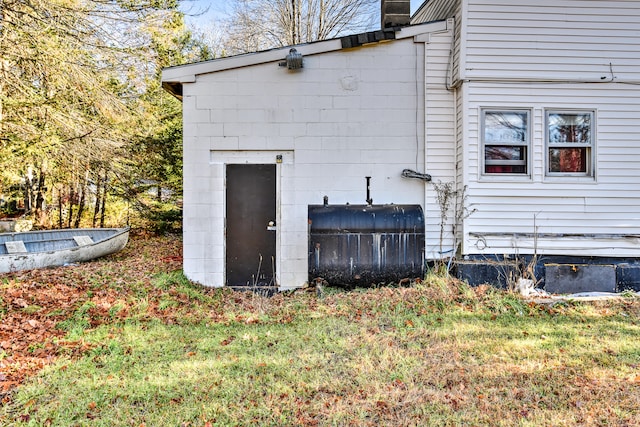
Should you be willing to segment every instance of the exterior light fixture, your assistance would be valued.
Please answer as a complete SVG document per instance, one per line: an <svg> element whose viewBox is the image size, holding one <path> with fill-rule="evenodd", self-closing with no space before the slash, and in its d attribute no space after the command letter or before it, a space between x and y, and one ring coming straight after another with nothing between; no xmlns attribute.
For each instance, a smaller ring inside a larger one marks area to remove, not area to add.
<svg viewBox="0 0 640 427"><path fill-rule="evenodd" d="M303 58L302 54L298 52L295 48L291 48L288 55L286 56L285 61L279 63L279 66L283 67L287 67L287 69L292 70L297 70L303 68Z"/></svg>

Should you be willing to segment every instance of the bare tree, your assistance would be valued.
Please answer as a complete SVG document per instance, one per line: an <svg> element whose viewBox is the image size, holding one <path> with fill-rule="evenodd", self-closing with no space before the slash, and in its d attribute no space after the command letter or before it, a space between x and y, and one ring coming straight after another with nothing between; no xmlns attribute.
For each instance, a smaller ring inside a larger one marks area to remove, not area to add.
<svg viewBox="0 0 640 427"><path fill-rule="evenodd" d="M235 0L227 22L228 34L225 44L228 54L237 54L333 38L346 34L369 30L377 21L379 0Z"/></svg>

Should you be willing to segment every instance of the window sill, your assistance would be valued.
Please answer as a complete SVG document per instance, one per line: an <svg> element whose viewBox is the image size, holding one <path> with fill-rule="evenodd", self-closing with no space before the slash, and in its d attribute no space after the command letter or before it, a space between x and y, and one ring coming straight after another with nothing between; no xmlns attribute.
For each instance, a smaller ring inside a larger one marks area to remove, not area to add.
<svg viewBox="0 0 640 427"><path fill-rule="evenodd" d="M575 183L586 184L593 183L593 184L597 183L596 178L593 176L564 175L547 175L543 177L543 182L548 183Z"/></svg>
<svg viewBox="0 0 640 427"><path fill-rule="evenodd" d="M529 175L517 174L483 174L479 176L478 182L533 182L533 178Z"/></svg>

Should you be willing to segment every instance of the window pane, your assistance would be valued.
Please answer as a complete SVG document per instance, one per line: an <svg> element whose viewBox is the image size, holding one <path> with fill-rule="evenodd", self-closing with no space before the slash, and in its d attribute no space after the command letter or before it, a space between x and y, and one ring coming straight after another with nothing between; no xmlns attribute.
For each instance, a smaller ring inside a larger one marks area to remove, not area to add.
<svg viewBox="0 0 640 427"><path fill-rule="evenodd" d="M584 143L589 144L591 140L591 113L573 113L569 114L563 113L551 113L548 115L549 125L549 143Z"/></svg>
<svg viewBox="0 0 640 427"><path fill-rule="evenodd" d="M527 141L528 112L486 112L484 126L484 139L485 143L522 143Z"/></svg>
<svg viewBox="0 0 640 427"><path fill-rule="evenodd" d="M525 147L521 146L490 146L485 146L485 161L498 160L526 160L526 151Z"/></svg>
<svg viewBox="0 0 640 427"><path fill-rule="evenodd" d="M549 162L550 172L581 173L587 173L587 148L549 148Z"/></svg>
<svg viewBox="0 0 640 427"><path fill-rule="evenodd" d="M522 174L526 173L526 147L522 146L485 146L485 169L484 173L489 173L493 174L500 173L515 173Z"/></svg>

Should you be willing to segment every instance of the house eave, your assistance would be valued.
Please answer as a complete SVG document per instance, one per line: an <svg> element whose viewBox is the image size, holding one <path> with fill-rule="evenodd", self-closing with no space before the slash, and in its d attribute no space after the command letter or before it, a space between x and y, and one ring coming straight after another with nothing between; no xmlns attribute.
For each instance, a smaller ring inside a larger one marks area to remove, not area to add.
<svg viewBox="0 0 640 427"><path fill-rule="evenodd" d="M177 82L173 82L163 81L162 84L163 89L164 89L179 100L182 101L182 83Z"/></svg>

